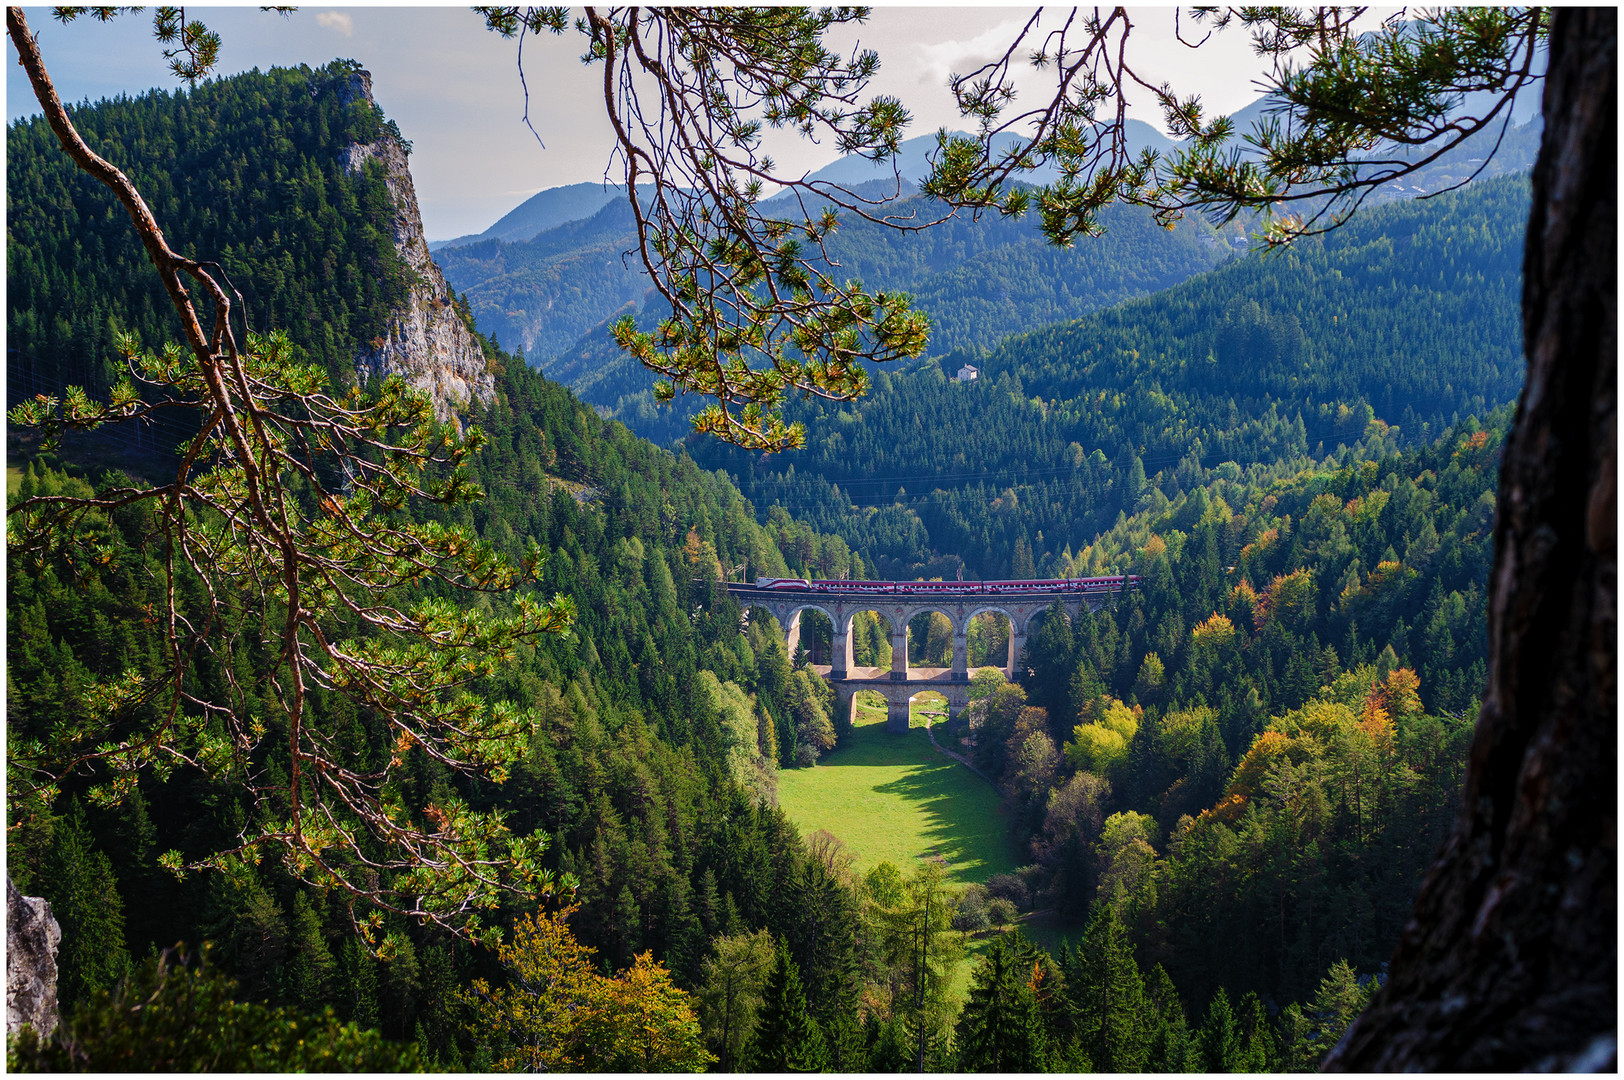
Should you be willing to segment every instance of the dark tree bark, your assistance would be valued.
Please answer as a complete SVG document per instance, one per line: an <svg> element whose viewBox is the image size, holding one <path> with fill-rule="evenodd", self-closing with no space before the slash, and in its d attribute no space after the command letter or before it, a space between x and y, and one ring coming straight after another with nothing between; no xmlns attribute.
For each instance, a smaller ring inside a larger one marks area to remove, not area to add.
<svg viewBox="0 0 1624 1080"><path fill-rule="evenodd" d="M1380 992L1324 1063L1327 1070L1591 1070L1616 1068L1616 820L1617 780L1616 654L1616 10L1557 9L1552 24L1542 146L1535 169L1525 255L1523 313L1528 371L1502 465L1489 604L1489 676L1471 756L1460 817L1423 885Z"/></svg>

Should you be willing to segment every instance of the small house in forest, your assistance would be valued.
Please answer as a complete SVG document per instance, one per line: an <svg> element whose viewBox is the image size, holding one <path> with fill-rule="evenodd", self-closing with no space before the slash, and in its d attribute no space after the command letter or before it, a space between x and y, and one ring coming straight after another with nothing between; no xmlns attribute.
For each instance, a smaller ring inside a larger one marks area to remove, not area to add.
<svg viewBox="0 0 1624 1080"><path fill-rule="evenodd" d="M975 381L978 377L978 370L974 365L966 364L960 368L955 377L955 381L962 382L968 382Z"/></svg>

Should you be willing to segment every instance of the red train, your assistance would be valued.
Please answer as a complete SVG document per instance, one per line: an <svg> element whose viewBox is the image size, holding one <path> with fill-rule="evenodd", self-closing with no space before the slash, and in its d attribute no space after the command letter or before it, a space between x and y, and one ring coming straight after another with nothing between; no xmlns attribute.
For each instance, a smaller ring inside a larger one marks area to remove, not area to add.
<svg viewBox="0 0 1624 1080"><path fill-rule="evenodd" d="M1119 575L1090 578L977 581L872 581L756 578L757 589L897 595L926 595L939 593L972 594L1093 592L1102 590L1117 591L1141 584L1140 575Z"/></svg>

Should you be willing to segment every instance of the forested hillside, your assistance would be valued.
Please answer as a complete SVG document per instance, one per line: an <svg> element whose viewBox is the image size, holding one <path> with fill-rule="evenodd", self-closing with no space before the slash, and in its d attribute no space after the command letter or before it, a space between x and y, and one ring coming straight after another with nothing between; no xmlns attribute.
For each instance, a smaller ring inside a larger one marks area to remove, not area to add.
<svg viewBox="0 0 1624 1080"><path fill-rule="evenodd" d="M302 885L292 858L237 859L224 874L170 872L279 820L283 807L249 798L235 775L286 785L292 767L286 714L259 705L286 666L272 648L199 655L180 678L183 725L238 772L183 760L123 774L84 758L39 800L8 799L8 875L62 924L60 1002L79 1049L8 1044L12 1068L127 1067L153 1024L210 1047L223 1021L257 1033L236 1068L359 1067L452 1069L1257 1071L1312 1068L1370 993L1455 793L1484 662L1483 598L1513 351L1521 181L1497 181L1424 206L1395 208L1283 259L1250 257L1090 318L980 350L1002 318L1099 306L1189 275L1219 256L1197 230L1175 230L1155 260L1125 213L1100 245L1050 259L1009 222L956 223L909 252L855 229L841 239L861 273L939 282L943 325L986 372L974 385L949 384L936 360L877 380L866 402L805 410L808 449L766 462L706 446L657 449L481 335L497 393L459 420L485 440L465 468L484 498L391 506L400 521L467 528L510 562L545 554L535 591L574 601L570 631L527 640L467 688L524 716L521 759L505 773L455 770L331 685L311 688L305 720L357 771L387 775L390 811L424 835L448 828L447 805L499 812L514 835L540 839L558 889L512 893L480 917L503 933L491 948L404 913L371 916L363 895ZM1016 685L978 673L974 705L936 731L997 785L1029 864L960 890L936 857L856 873L837 836L800 836L774 798L782 768L813 778L849 727L828 684L786 652L782 628L716 586L747 575L946 576L1132 571L1145 583L1097 614L1047 615L1028 640ZM102 152L131 168L174 242L225 266L252 316L342 386L401 284L382 182L344 179L336 147L389 122L372 105L315 94L341 67L249 75L77 110ZM80 525L91 558L15 535L7 569L8 747L87 745L160 724L159 696L109 688L163 683L167 547L150 506L92 509ZM105 393L114 324L157 346L173 322L120 214L29 122L10 128L9 325L32 379ZM75 435L59 453L10 430L11 500L102 491L175 472L174 431L109 463L105 444ZM174 596L181 614L250 640L273 612L207 590L228 569L177 563ZM403 579L387 600L446 600L457 619L501 619L521 600ZM264 737L234 760L212 725L230 701L247 700ZM177 976L155 953L177 942L212 943L210 969ZM537 238L570 259L604 222L588 220ZM294 476L293 505L312 521L335 512ZM971 295L1002 272L1015 299ZM1054 947L1004 931L1017 918Z"/></svg>
<svg viewBox="0 0 1624 1080"><path fill-rule="evenodd" d="M74 111L88 145L130 175L180 250L198 259L215 259L242 294L253 329L288 328L308 354L335 376L353 370L356 344L382 334L387 315L406 295L405 267L394 252L390 224L393 208L379 172L347 176L336 153L345 143L373 141L387 121L378 110L333 92L346 84L353 63L336 62L323 69L274 69L206 83L190 93L154 91ZM68 379L104 396L117 372L111 327L132 331L151 344L178 336L181 329L142 245L110 192L67 160L42 117L10 124L7 136L7 212L8 371L13 395L36 392L32 380Z"/></svg>
<svg viewBox="0 0 1624 1080"><path fill-rule="evenodd" d="M542 586L575 597L580 616L572 635L548 640L484 691L536 709L541 722L528 764L503 785L467 785L424 757L402 797L422 808L454 786L475 803L506 807L513 829L551 837L548 862L581 878L574 931L617 969L648 948L692 986L711 935L766 926L782 937L807 908L795 898L804 851L771 806L776 761L792 756L795 737L783 641L770 634L741 638L736 607L712 609L709 585L722 561L786 570L782 557L730 484L603 422L554 384L510 361L497 405L475 418L492 438L476 472L492 496L472 511L480 532L515 557L530 536L552 552ZM203 787L183 773L167 784L150 779L117 809L86 807L83 782L67 783L55 820L33 822L10 846L9 871L21 887L49 898L64 928L64 1007L70 1008L156 946L209 939L250 998L314 1008L334 1003L342 1015L401 1039L421 1032L430 1051L452 1035L453 992L475 973L495 975L489 955L402 922L414 943L407 956L380 965L363 953L342 897L310 895L269 864L230 884L212 875L177 883L154 864L171 847L190 856L228 841L239 806L229 793ZM8 583L11 732L23 739L56 723L93 681L133 667L155 676L156 650L139 612L159 601L139 518L114 522L108 571L72 581L14 559ZM373 727L336 698L322 702L361 753L378 753ZM44 460L28 466L18 497L85 484Z"/></svg>
<svg viewBox="0 0 1624 1080"><path fill-rule="evenodd" d="M1520 379L1518 304L1526 180L1508 176L1425 202L1395 204L1368 212L1329 235L1280 254L1258 252L1163 292L1078 320L1007 340L989 353L960 352L877 378L874 392L855 404L804 402L791 411L809 430L806 448L765 459L696 438L688 446L702 462L728 470L762 511L777 503L864 552L891 578L927 572L990 578L1066 572L1075 554L1156 491L1172 499L1213 472L1330 454L1343 447L1378 456L1388 447L1426 442L1445 426L1497 408L1514 398ZM982 368L971 385L948 379L966 359Z"/></svg>
<svg viewBox="0 0 1624 1080"><path fill-rule="evenodd" d="M1153 999L1158 979L1169 979L1189 1001L1210 1003L1191 1058L1170 1057L1157 1025L1119 1015L1118 1067L1246 1066L1253 1071L1304 1067L1328 1049L1326 1023L1372 988L1354 977L1381 967L1408 913L1411 897L1453 811L1484 674L1483 608L1499 444L1509 415L1502 410L1486 428L1467 424L1430 444L1343 468L1220 479L1121 521L1098 544L1146 582L1113 607L1071 620L1055 608L1028 641L1017 686L988 671L977 676L979 701L948 732L970 737L975 758L1018 810L1033 864L989 883L988 893L1037 909L1092 915L1085 941L1117 935L1121 971L1130 942L1153 975L1123 974L1124 1000ZM1243 1030L1229 1050L1217 1050L1230 1023Z"/></svg>
<svg viewBox="0 0 1624 1080"><path fill-rule="evenodd" d="M777 762L794 756L810 683L791 676L782 640L760 625L742 638L740 612L725 602L713 612L710 582L743 563L786 574L785 558L729 482L611 425L513 357L486 346L499 379L497 401L464 418L490 437L473 474L492 496L473 507L416 511L467 524L515 559L535 539L549 555L540 589L573 597L579 614L571 633L548 639L480 690L533 712L538 725L527 764L500 784L466 778L414 751L398 799L418 817L456 793L474 806L502 808L514 832L546 838L548 867L578 878L571 929L615 972L649 949L685 988L695 986L715 935L764 929L794 941L799 919L840 917L841 907L803 902L799 890L822 887L793 831L772 806ZM120 802L88 797L104 770L88 768L65 780L48 815L25 814L14 801L7 871L22 888L48 898L63 928L61 997L65 1015L100 1016L98 1001L155 948L208 942L239 997L313 1012L332 1004L344 1020L422 1045L424 1063L489 1067L510 1047L471 1030L458 994L475 974L506 981L496 955L405 919L390 919L404 946L382 961L364 946L350 899L302 887L276 862L178 880L157 863L166 851L187 859L228 847L254 809L241 793L190 770L148 772ZM401 266L382 229L391 211L383 185L345 181L336 150L380 115L364 102L326 109L312 93L331 72L273 71L81 110L77 116L111 158L133 166L170 235L221 244L228 273L249 298L253 322L286 330L303 353L350 379L357 338L369 331L346 303L374 295L345 281L385 287ZM88 565L19 557L8 562L8 728L12 742L50 738L107 679L162 674L159 628L149 613L164 605L163 556L148 514L131 510L91 521L105 556ZM74 382L104 394L112 324L135 329L150 345L166 338L173 318L121 212L28 123L13 126L8 165L13 210L9 238L12 340L33 342L43 296L95 298L95 311L28 357L43 386ZM173 469L174 430L155 449L150 437L109 472L99 437L71 437L61 456L36 453L36 443L12 430L13 500L82 492ZM364 763L392 751L377 720L332 691L312 694L310 713ZM192 675L197 700L224 701L226 673L203 664ZM184 181L157 168L176 145L198 166ZM181 610L205 603L198 578L181 567ZM268 678L275 658L260 656L238 674L251 685ZM258 766L286 776L286 740ZM126 129L147 156L109 143ZM269 134L278 130L307 151L302 159ZM95 261L77 258L86 237L97 238ZM488 615L512 602L500 597L476 603ZM809 979L825 977L798 944ZM232 198L251 179L258 201ZM61 222L93 223L76 238ZM607 1050L593 1061L626 1068ZM496 914L506 926L525 905Z"/></svg>
<svg viewBox="0 0 1624 1080"><path fill-rule="evenodd" d="M1195 220L1169 232L1155 226L1146 211L1118 207L1104 214L1105 236L1073 250L1046 246L1033 221L962 215L922 233L906 234L852 218L837 231L828 250L842 277L860 280L872 288L908 291L932 318L931 355L962 346L988 348L1007 335L1082 314L1167 287L1223 260L1233 233L1220 237ZM453 287L466 294L479 326L510 348L522 348L528 360L641 434L663 444L686 433L691 412L680 407L655 413L649 393L654 377L618 352L602 324L613 316L635 311L651 321L658 313L641 311L648 282L636 254L629 207L616 200L589 219L558 227L521 244L492 240L437 250L436 257ZM944 213L939 203L915 196L885 210L895 217L929 222Z"/></svg>

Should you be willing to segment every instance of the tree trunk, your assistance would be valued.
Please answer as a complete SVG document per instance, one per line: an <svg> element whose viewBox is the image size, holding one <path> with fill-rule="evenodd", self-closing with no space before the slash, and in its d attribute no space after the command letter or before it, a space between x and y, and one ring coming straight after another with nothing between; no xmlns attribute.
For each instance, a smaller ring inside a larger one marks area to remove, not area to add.
<svg viewBox="0 0 1624 1080"><path fill-rule="evenodd" d="M1489 674L1458 820L1423 885L1390 966L1388 981L1324 1063L1327 1070L1591 1070L1616 1068L1616 441L1616 10L1563 8L1553 14L1542 148L1534 171L1525 256L1523 310L1528 375L1504 453L1489 598Z"/></svg>

